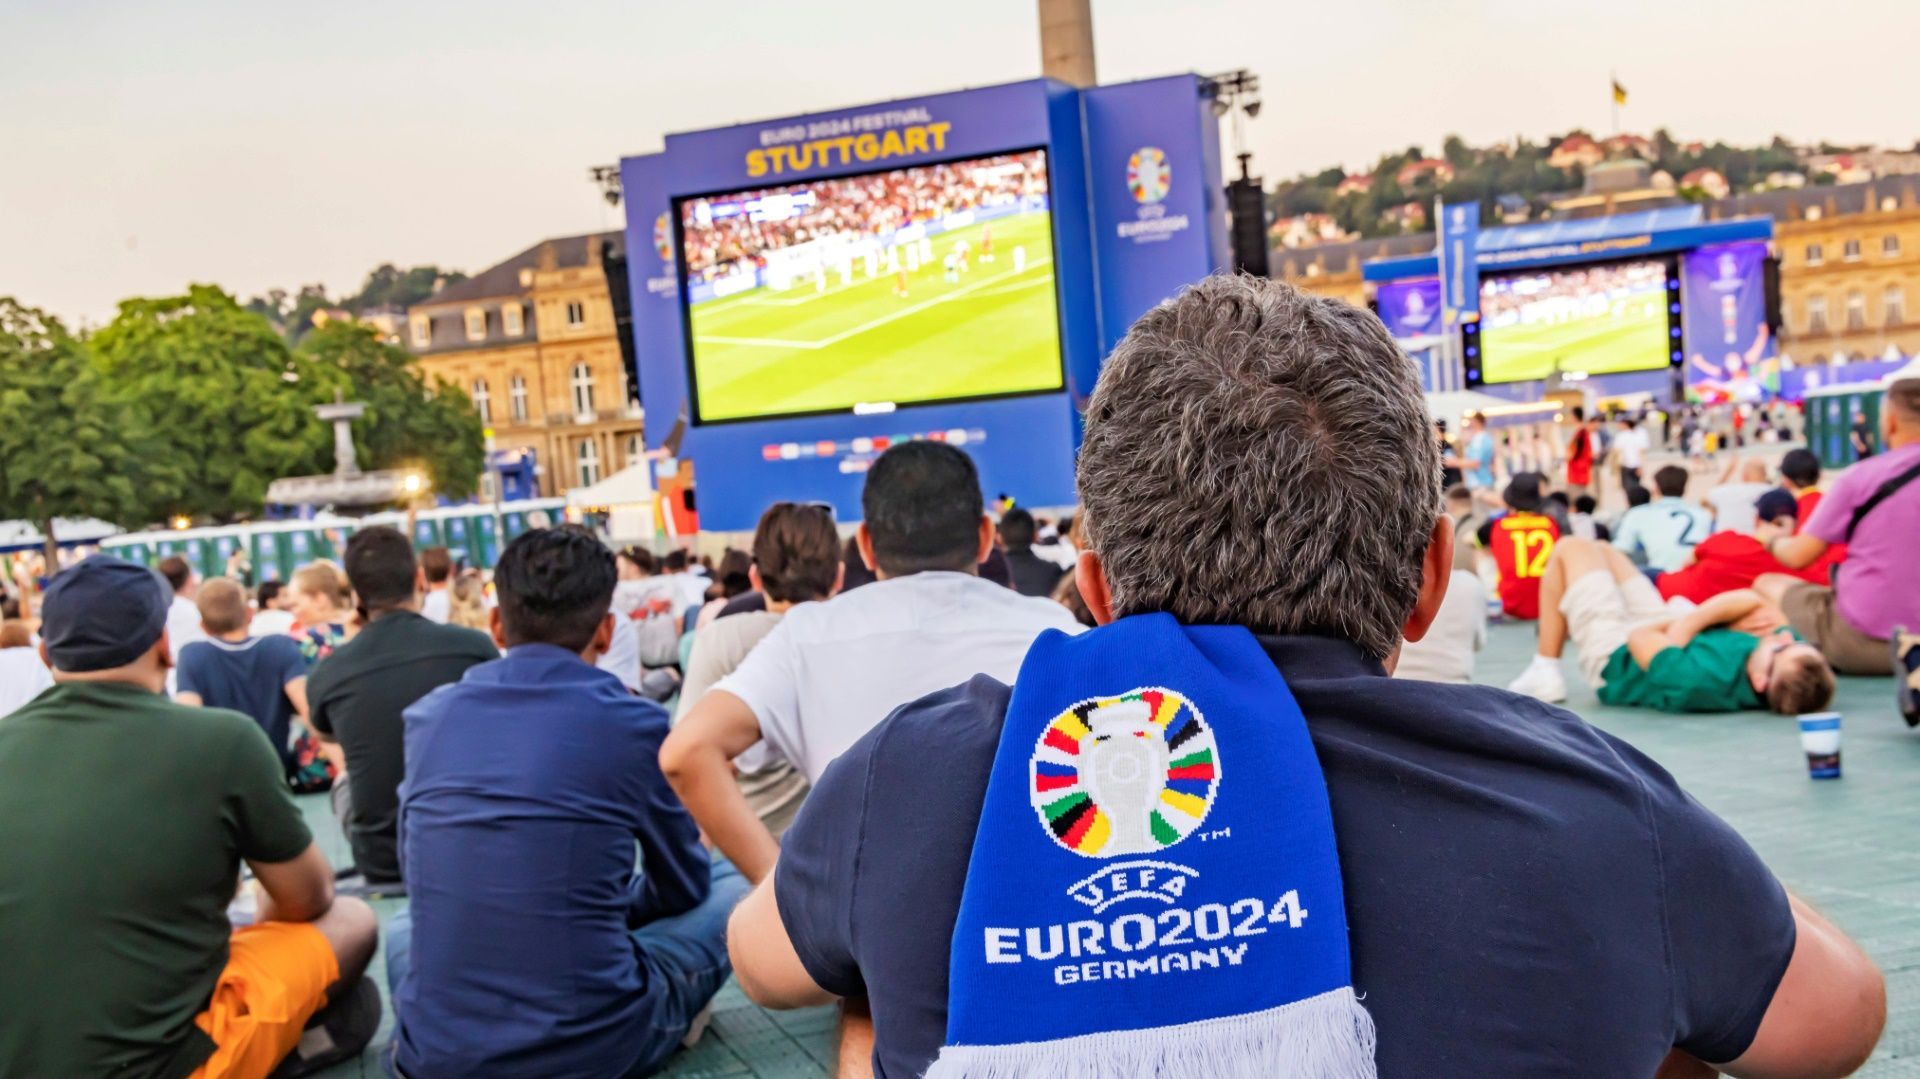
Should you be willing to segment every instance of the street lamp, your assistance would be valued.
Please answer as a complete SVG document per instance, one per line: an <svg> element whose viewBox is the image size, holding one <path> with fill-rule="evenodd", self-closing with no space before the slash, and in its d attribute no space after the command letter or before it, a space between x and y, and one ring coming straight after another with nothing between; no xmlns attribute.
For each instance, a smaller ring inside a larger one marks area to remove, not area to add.
<svg viewBox="0 0 1920 1079"><path fill-rule="evenodd" d="M175 515L169 522L172 529L177 530L185 530L190 527L191 523L190 518L184 515Z"/></svg>

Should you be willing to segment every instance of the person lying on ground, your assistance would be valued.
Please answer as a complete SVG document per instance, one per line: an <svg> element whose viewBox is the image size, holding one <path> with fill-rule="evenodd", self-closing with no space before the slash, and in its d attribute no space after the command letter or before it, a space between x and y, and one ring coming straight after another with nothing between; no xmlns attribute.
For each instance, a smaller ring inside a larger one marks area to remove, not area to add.
<svg viewBox="0 0 1920 1079"><path fill-rule="evenodd" d="M1557 547L1543 578L1537 655L1509 688L1544 701L1564 701L1567 692L1559 661L1570 639L1581 670L1604 704L1679 713L1739 711L1764 707L1789 716L1818 710L1832 701L1834 674L1817 650L1793 633L1780 609L1750 589L1724 593L1681 615L1672 615L1643 573L1615 549L1587 541L1569 540Z"/></svg>
<svg viewBox="0 0 1920 1079"><path fill-rule="evenodd" d="M1827 571L1824 561L1802 570L1790 570L1767 552L1760 539L1739 531L1714 532L1693 549L1689 563L1679 569L1661 573L1653 581L1663 599L1683 598L1697 605L1723 593L1752 587L1755 581L1765 574L1787 573L1811 583L1825 583ZM1770 490L1761 496L1755 509L1757 522L1792 529L1797 505L1793 497L1783 490Z"/></svg>

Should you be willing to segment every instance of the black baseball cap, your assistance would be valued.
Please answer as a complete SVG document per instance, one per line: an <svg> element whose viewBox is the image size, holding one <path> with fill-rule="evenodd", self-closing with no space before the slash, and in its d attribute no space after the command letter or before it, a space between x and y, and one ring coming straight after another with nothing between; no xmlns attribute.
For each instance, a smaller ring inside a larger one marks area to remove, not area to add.
<svg viewBox="0 0 1920 1079"><path fill-rule="evenodd" d="M1793 495L1785 490L1776 488L1761 495L1756 503L1756 513L1759 521L1772 522L1782 517L1792 517L1797 519L1799 511L1797 501Z"/></svg>
<svg viewBox="0 0 1920 1079"><path fill-rule="evenodd" d="M54 669L64 672L81 673L125 666L147 652L163 635L173 592L164 579L150 568L102 553L90 557L53 577L43 598L41 635Z"/></svg>

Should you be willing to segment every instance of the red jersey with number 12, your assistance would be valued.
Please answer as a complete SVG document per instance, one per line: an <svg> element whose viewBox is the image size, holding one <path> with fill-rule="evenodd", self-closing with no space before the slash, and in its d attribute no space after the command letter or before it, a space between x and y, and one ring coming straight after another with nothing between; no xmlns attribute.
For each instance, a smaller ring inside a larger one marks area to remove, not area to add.
<svg viewBox="0 0 1920 1079"><path fill-rule="evenodd" d="M1499 594L1504 612L1510 617L1530 620L1538 618L1540 581L1553 548L1560 534L1557 524L1550 518L1538 514L1517 512L1506 515L1492 524L1489 546L1499 571Z"/></svg>

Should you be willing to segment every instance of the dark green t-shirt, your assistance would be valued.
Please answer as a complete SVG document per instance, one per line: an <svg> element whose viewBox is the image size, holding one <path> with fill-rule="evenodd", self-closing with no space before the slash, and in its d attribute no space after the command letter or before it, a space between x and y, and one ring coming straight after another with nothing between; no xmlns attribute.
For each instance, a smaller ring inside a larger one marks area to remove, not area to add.
<svg viewBox="0 0 1920 1079"><path fill-rule="evenodd" d="M1603 672L1598 695L1602 703L1613 706L1644 707L1672 713L1741 711L1763 707L1763 699L1755 692L1746 671L1746 662L1760 641L1752 634L1721 628L1700 631L1685 647L1667 647L1656 654L1643 671L1625 644L1615 650Z"/></svg>
<svg viewBox="0 0 1920 1079"><path fill-rule="evenodd" d="M280 759L259 726L239 712L181 706L136 686L63 682L0 722L0 1076L169 1076L186 1075L210 1053L213 1045L192 1021L206 1006L227 959L230 928L225 911L237 887L241 859L280 863L300 855L313 840L287 788Z"/></svg>

